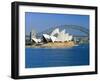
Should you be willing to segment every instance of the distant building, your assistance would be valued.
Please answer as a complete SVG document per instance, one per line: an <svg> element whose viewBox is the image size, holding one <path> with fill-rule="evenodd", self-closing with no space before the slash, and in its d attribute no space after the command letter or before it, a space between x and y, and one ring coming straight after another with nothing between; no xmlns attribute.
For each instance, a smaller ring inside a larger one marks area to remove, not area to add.
<svg viewBox="0 0 100 81"><path fill-rule="evenodd" d="M31 33L31 39L36 37L36 31L32 30L30 33Z"/></svg>

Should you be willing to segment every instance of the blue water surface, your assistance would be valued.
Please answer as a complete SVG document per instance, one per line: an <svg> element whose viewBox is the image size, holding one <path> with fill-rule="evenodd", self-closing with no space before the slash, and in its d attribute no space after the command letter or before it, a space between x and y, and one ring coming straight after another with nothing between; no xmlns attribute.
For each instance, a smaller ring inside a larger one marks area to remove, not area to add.
<svg viewBox="0 0 100 81"><path fill-rule="evenodd" d="M69 48L25 48L25 68L32 68L47 67L53 67L68 66L74 66L85 65L89 65L89 44L83 44Z"/></svg>

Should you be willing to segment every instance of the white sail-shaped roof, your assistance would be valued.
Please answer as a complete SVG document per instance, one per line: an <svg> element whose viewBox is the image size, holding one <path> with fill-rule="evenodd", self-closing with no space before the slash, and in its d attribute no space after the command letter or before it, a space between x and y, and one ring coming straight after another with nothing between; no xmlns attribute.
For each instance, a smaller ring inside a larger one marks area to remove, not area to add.
<svg viewBox="0 0 100 81"><path fill-rule="evenodd" d="M57 28L50 34L52 35L44 34L43 35L44 37L47 41L50 40L53 42L58 41L63 42L67 41L71 41L73 37L71 34L70 36L68 32L67 34L65 31L65 29L60 32L59 33L59 28ZM57 34L57 36L54 35Z"/></svg>
<svg viewBox="0 0 100 81"><path fill-rule="evenodd" d="M61 41L64 42L65 40L65 34L62 32L60 32L57 37L57 41Z"/></svg>
<svg viewBox="0 0 100 81"><path fill-rule="evenodd" d="M51 34L51 36L55 36L54 35L59 33L59 28L56 28Z"/></svg>
<svg viewBox="0 0 100 81"><path fill-rule="evenodd" d="M54 36L50 36L52 42L55 42L57 39L58 38Z"/></svg>
<svg viewBox="0 0 100 81"><path fill-rule="evenodd" d="M61 34L65 34L66 30L65 32L65 29L60 32Z"/></svg>
<svg viewBox="0 0 100 81"><path fill-rule="evenodd" d="M41 39L33 38L31 39L36 43L42 42L41 41Z"/></svg>
<svg viewBox="0 0 100 81"><path fill-rule="evenodd" d="M48 42L51 40L50 35L46 34L43 34L43 36L46 40Z"/></svg>
<svg viewBox="0 0 100 81"><path fill-rule="evenodd" d="M73 36L71 34L69 37L69 41L72 40Z"/></svg>
<svg viewBox="0 0 100 81"><path fill-rule="evenodd" d="M43 34L43 35L46 39L50 39L50 36L47 34Z"/></svg>

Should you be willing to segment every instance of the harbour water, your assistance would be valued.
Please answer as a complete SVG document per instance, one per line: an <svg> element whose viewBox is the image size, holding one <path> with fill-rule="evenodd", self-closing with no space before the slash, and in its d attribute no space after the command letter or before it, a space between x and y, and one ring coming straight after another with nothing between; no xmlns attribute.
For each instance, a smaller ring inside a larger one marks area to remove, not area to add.
<svg viewBox="0 0 100 81"><path fill-rule="evenodd" d="M78 45L70 48L25 48L25 68L33 68L48 67L53 67L68 66L76 66L85 65L89 65L89 44L80 44L82 45Z"/></svg>

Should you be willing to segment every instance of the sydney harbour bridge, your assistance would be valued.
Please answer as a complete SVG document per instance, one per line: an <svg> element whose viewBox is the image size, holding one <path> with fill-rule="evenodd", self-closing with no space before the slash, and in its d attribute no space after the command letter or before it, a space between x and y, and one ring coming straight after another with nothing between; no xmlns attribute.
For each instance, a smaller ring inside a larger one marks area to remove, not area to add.
<svg viewBox="0 0 100 81"><path fill-rule="evenodd" d="M54 29L59 28L61 30L66 29L67 30L71 29L80 31L87 35L88 37L89 33L89 30L81 26L75 25L59 25L61 26L50 27L52 28L46 29L46 30L39 33L37 34L49 33L47 34L51 33Z"/></svg>
<svg viewBox="0 0 100 81"><path fill-rule="evenodd" d="M74 40L74 41L78 41L85 42L83 41L88 42L89 42L89 29L86 28L81 26L75 25L58 25L60 26L50 27L50 28L45 30L41 32L38 32L36 35L39 37L43 35L44 34L50 34L54 29L59 28L59 30L61 30L65 29L67 32L71 30L72 31L68 34L71 34L73 36ZM74 32L73 34L74 31L81 32L76 35ZM28 36L28 38L31 37L29 35L25 37L27 38ZM81 34L82 33L84 34Z"/></svg>

